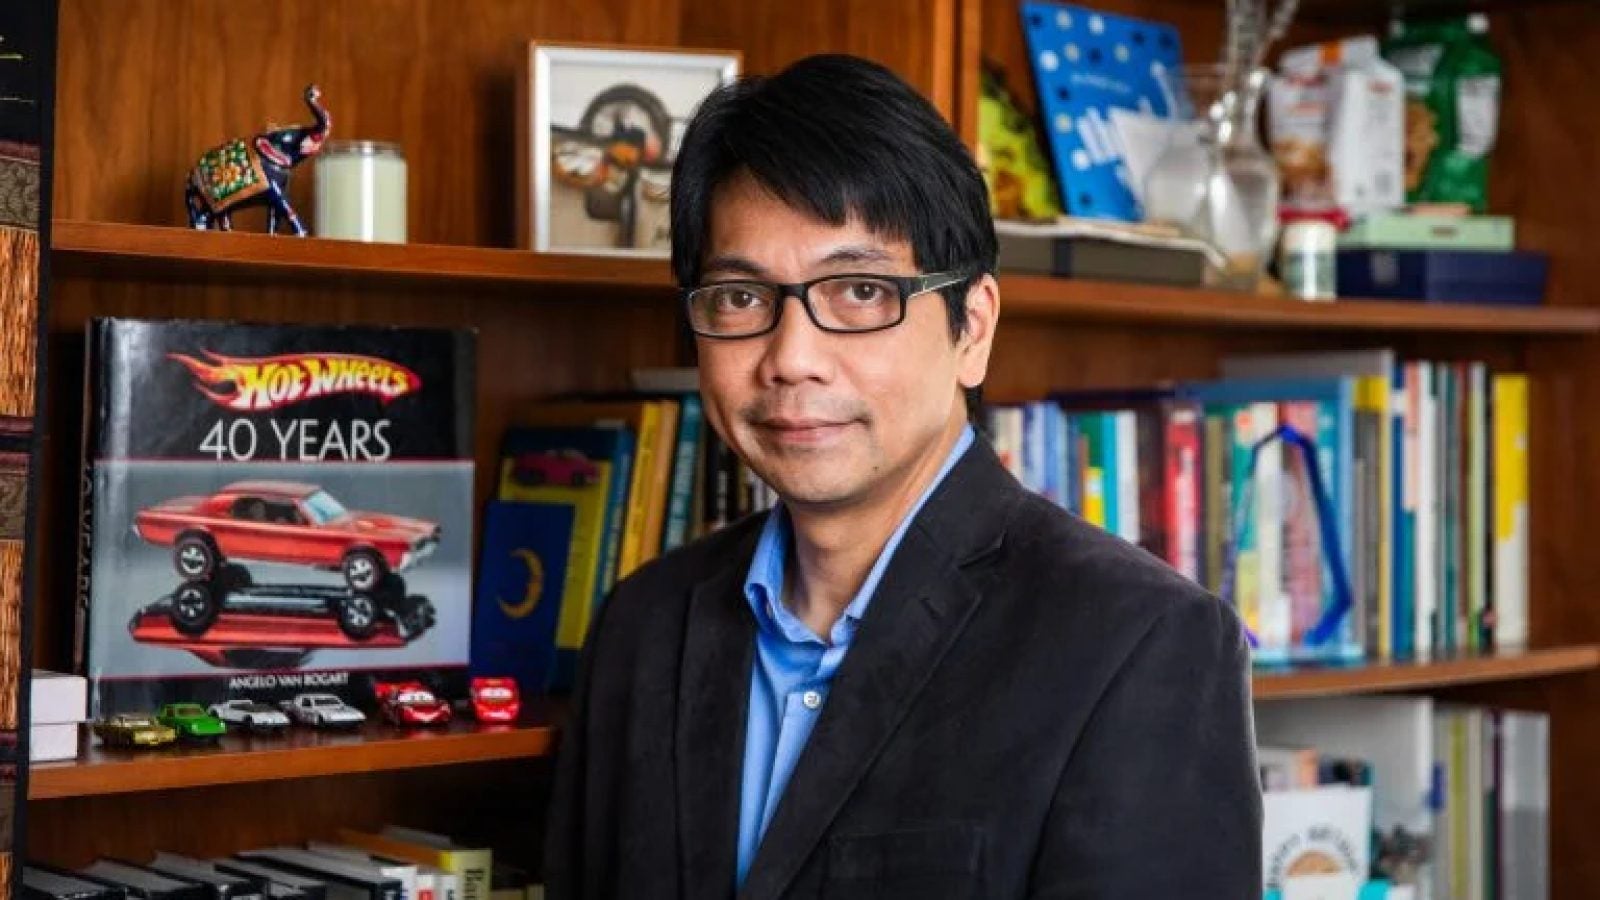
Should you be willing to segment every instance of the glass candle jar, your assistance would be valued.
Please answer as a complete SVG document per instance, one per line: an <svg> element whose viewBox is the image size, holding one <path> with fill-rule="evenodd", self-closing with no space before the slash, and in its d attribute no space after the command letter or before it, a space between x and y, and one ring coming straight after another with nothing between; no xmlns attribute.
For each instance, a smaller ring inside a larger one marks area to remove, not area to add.
<svg viewBox="0 0 1600 900"><path fill-rule="evenodd" d="M407 164L399 145L375 141L330 141L317 158L315 166L315 213L314 234L321 237L372 242L404 243L407 239Z"/></svg>

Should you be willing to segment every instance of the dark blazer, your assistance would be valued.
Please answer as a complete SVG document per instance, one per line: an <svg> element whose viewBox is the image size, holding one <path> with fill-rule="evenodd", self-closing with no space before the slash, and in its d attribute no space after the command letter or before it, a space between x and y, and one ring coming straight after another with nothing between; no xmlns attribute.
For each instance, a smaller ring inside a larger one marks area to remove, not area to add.
<svg viewBox="0 0 1600 900"><path fill-rule="evenodd" d="M954 467L910 526L873 599L763 840L739 898L1012 898L1253 900L1261 896L1261 800L1255 763L1246 643L1235 612L1158 561L1022 489L980 439ZM647 565L617 588L595 622L578 681L573 718L563 737L547 843L547 889L549 898L733 898L745 722L754 653L754 620L741 590L761 524L753 517Z"/></svg>

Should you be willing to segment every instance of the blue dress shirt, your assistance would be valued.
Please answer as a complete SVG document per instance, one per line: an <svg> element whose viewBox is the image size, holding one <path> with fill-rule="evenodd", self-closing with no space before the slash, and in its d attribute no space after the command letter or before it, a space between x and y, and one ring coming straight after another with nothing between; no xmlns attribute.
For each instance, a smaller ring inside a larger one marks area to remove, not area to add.
<svg viewBox="0 0 1600 900"><path fill-rule="evenodd" d="M856 595L833 626L827 643L820 639L783 603L784 569L791 538L788 517L781 504L769 514L754 553L743 590L757 621L756 643L757 659L752 674L742 777L736 882L742 885L798 759L825 704L831 683L849 648L856 629L912 519L975 439L971 427L967 426L943 463L941 469L889 538Z"/></svg>

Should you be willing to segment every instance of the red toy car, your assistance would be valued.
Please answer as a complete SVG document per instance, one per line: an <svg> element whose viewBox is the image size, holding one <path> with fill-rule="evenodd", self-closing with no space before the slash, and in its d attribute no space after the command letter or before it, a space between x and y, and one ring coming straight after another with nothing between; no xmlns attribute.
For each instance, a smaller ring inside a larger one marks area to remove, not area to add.
<svg viewBox="0 0 1600 900"><path fill-rule="evenodd" d="M512 478L516 483L527 485L559 485L577 487L592 485L599 479L600 471L597 465L576 449L520 454L513 459Z"/></svg>
<svg viewBox="0 0 1600 900"><path fill-rule="evenodd" d="M441 528L429 521L378 513L350 511L319 486L289 482L247 481L231 484L209 497L181 496L138 512L134 528L145 541L174 548L174 565L185 581L208 581L229 558L304 565L341 571L347 584L356 591L374 591L390 573L405 571L433 552L440 538Z"/></svg>
<svg viewBox="0 0 1600 900"><path fill-rule="evenodd" d="M471 680L471 701L477 721L484 723L511 723L517 720L520 710L520 700L518 687L515 679L504 677L476 677Z"/></svg>
<svg viewBox="0 0 1600 900"><path fill-rule="evenodd" d="M445 725L452 719L449 705L439 699L429 690L419 682L399 682L379 683L374 686L374 692L384 716L387 720L396 725L412 726L417 725Z"/></svg>

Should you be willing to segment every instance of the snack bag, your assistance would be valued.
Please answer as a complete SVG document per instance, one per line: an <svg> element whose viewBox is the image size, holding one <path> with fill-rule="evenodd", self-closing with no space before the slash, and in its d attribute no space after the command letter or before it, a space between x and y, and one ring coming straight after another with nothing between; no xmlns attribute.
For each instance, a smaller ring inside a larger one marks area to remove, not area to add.
<svg viewBox="0 0 1600 900"><path fill-rule="evenodd" d="M1414 203L1463 203L1479 214L1487 210L1489 158L1497 137L1503 65L1487 41L1488 17L1477 14L1459 19L1395 23L1393 36L1384 45L1384 55L1404 73L1407 97L1406 122L1406 176L1407 200Z"/></svg>

